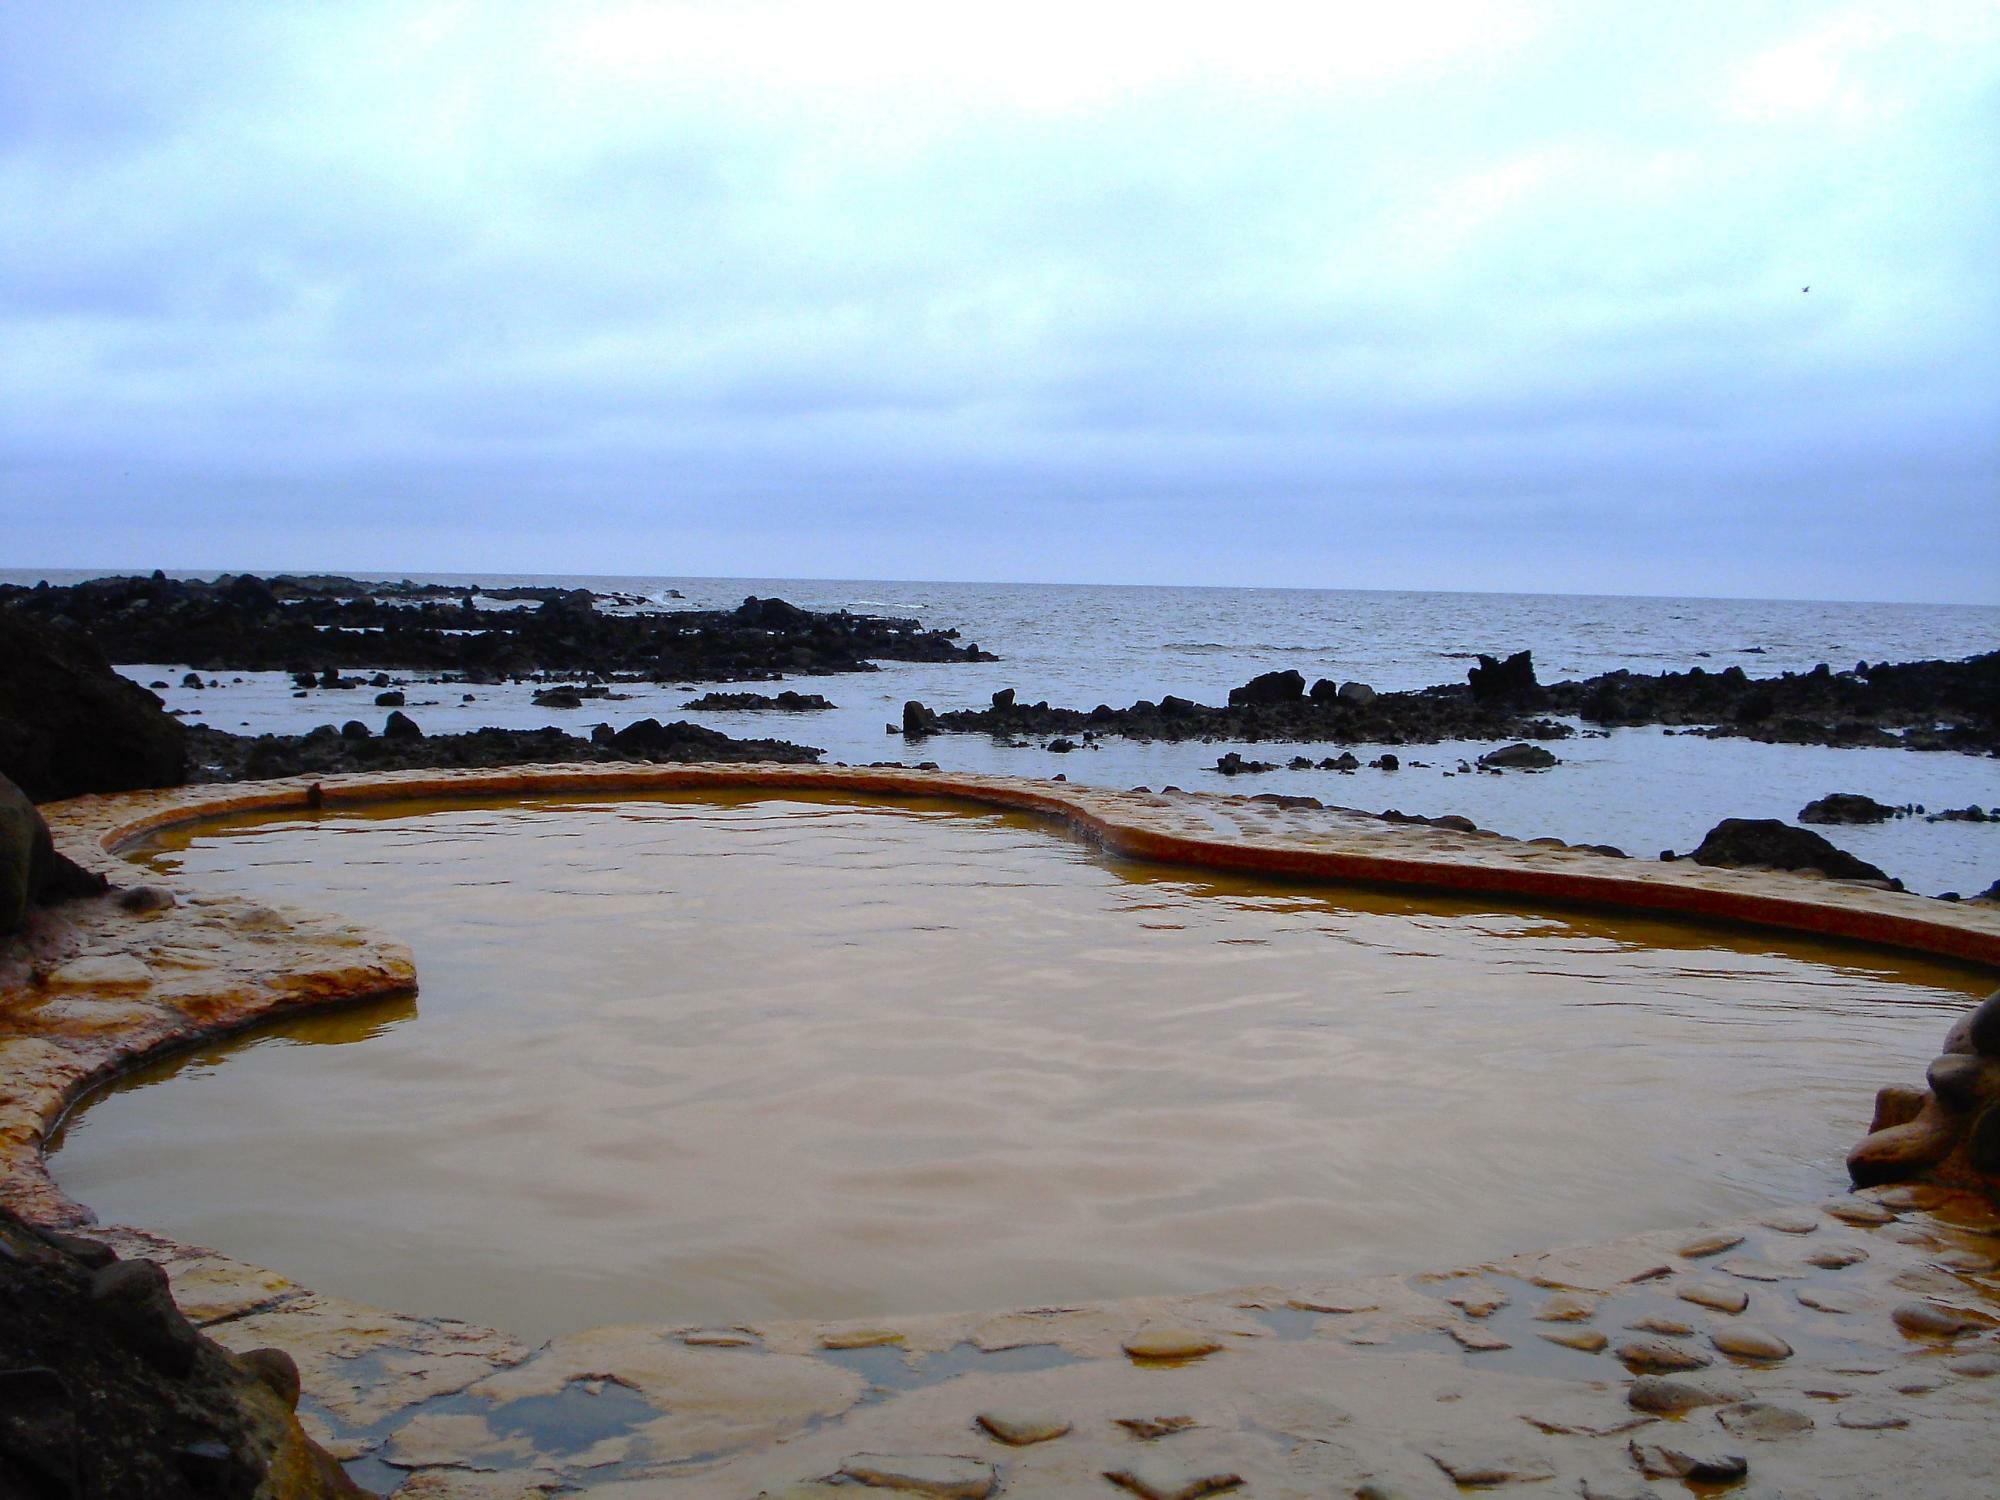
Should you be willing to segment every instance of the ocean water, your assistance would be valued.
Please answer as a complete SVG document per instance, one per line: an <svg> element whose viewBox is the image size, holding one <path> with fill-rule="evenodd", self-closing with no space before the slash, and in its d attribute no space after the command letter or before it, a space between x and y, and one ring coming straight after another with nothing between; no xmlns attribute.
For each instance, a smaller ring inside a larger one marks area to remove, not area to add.
<svg viewBox="0 0 2000 1500"><path fill-rule="evenodd" d="M1213 704L1255 673L1282 668L1394 690L1462 680L1473 655L1530 649L1544 682L1624 668L1642 672L1739 665L1753 677L1872 661L1955 658L2000 648L2000 606L1594 596L774 579L412 574L412 578L460 584L554 584L649 597L660 608L729 608L751 594L782 597L800 606L908 616L953 629L1002 659L980 664L885 663L878 673L780 680L757 689L821 692L838 708L810 714L683 711L710 684L621 687L631 698L566 712L533 707L528 684L468 689L410 678L408 712L429 731L559 724L577 733L642 717L687 718L733 734L779 737L824 748L830 761L891 760L1096 783L1302 794L1371 811L1458 812L1502 833L1616 844L1641 857L1690 848L1723 816L1795 818L1803 803L1836 790L1937 809L2000 802L2000 760L1960 754L1764 745L1631 729L1554 745L1564 764L1544 773L1470 774L1457 770L1493 742L1399 747L1403 771L1306 771L1223 778L1213 766L1234 743L1136 744L1114 739L1068 754L1008 746L983 736L939 735L912 745L883 731L911 697L938 709L983 705L996 689L1083 709L1174 693ZM126 669L191 719L242 732L300 732L321 723L384 717L367 693L316 690L299 699L283 674L227 674L219 689L181 689L182 663L144 663ZM1926 893L1979 891L2000 877L2000 824L1929 823L1916 816L1874 826L1825 830L1834 841ZM75 582L96 572L0 572L7 582ZM1335 754L1337 746L1262 746L1265 759ZM1381 747L1352 746L1365 761Z"/></svg>

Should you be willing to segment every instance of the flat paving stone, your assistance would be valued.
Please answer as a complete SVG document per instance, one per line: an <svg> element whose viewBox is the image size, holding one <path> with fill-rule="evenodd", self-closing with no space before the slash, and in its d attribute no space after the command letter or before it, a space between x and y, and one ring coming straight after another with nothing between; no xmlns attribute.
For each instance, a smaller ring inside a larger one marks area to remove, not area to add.
<svg viewBox="0 0 2000 1500"><path fill-rule="evenodd" d="M1675 1253L1684 1258L1694 1259L1711 1257L1742 1245L1745 1239L1745 1235L1729 1232L1716 1232L1699 1236L1683 1243Z"/></svg>
<svg viewBox="0 0 2000 1500"><path fill-rule="evenodd" d="M1674 1416L1702 1407L1738 1403L1747 1399L1748 1392L1736 1384L1710 1378L1687 1379L1643 1374L1633 1381L1627 1392L1627 1403L1635 1410L1655 1415Z"/></svg>
<svg viewBox="0 0 2000 1500"><path fill-rule="evenodd" d="M1758 1222L1763 1226L1779 1232L1794 1235L1804 1235L1816 1232L1821 1228L1820 1217L1808 1211L1798 1210L1781 1210L1761 1217Z"/></svg>
<svg viewBox="0 0 2000 1500"><path fill-rule="evenodd" d="M1901 1304L1892 1311L1891 1316L1897 1327L1907 1334L1928 1337L1954 1338L1992 1326L1992 1320L1962 1310L1927 1302Z"/></svg>
<svg viewBox="0 0 2000 1500"><path fill-rule="evenodd" d="M1657 1314L1650 1314L1635 1320L1626 1326L1631 1330L1655 1334L1669 1338L1690 1338L1696 1330L1690 1323Z"/></svg>
<svg viewBox="0 0 2000 1500"><path fill-rule="evenodd" d="M1601 1303L1601 1299L1577 1292L1558 1292L1545 1300L1533 1314L1534 1320L1545 1322L1576 1322L1587 1321L1595 1315Z"/></svg>
<svg viewBox="0 0 2000 1500"><path fill-rule="evenodd" d="M1609 1345L1609 1339L1603 1332L1593 1329L1570 1330L1541 1332L1539 1336L1544 1340L1556 1345L1589 1353L1600 1353Z"/></svg>
<svg viewBox="0 0 2000 1500"><path fill-rule="evenodd" d="M1062 1437L1072 1430L1072 1422L1053 1413L998 1411L983 1411L974 1418L981 1429L998 1441L1015 1447L1028 1446Z"/></svg>
<svg viewBox="0 0 2000 1500"><path fill-rule="evenodd" d="M1749 1468L1748 1460L1741 1455L1695 1443L1652 1441L1634 1438L1629 1445L1631 1456L1642 1472L1652 1478L1676 1478L1701 1483L1724 1483L1745 1477Z"/></svg>
<svg viewBox="0 0 2000 1500"><path fill-rule="evenodd" d="M1717 1417L1723 1427L1735 1436L1760 1441L1778 1440L1800 1435L1813 1429L1815 1425L1813 1418L1805 1412L1773 1403L1752 1401L1726 1406L1718 1410Z"/></svg>
<svg viewBox="0 0 2000 1500"><path fill-rule="evenodd" d="M1242 1477L1232 1469L1208 1464L1190 1464L1166 1454L1149 1453L1105 1472L1103 1476L1113 1484L1149 1500L1197 1500L1201 1497L1234 1489L1243 1483Z"/></svg>
<svg viewBox="0 0 2000 1500"><path fill-rule="evenodd" d="M1201 1359L1222 1348L1221 1341L1208 1333L1170 1325L1152 1325L1140 1330L1123 1341L1121 1348L1132 1360L1146 1362L1183 1362Z"/></svg>
<svg viewBox="0 0 2000 1500"><path fill-rule="evenodd" d="M984 1500L993 1493L997 1482L994 1467L980 1460L956 1455L904 1455L858 1454L848 1459L839 1471L843 1477L864 1486L932 1497L936 1500Z"/></svg>
<svg viewBox="0 0 2000 1500"><path fill-rule="evenodd" d="M1899 1429L1909 1426L1909 1417L1886 1406L1869 1403L1842 1405L1836 1413L1835 1421L1840 1427L1863 1431L1872 1431Z"/></svg>
<svg viewBox="0 0 2000 1500"><path fill-rule="evenodd" d="M878 1328L860 1328L831 1331L821 1335L818 1341L822 1349L840 1351L880 1347L901 1344L906 1336L897 1330Z"/></svg>
<svg viewBox="0 0 2000 1500"><path fill-rule="evenodd" d="M1614 1350L1615 1356L1633 1370L1648 1373L1670 1373L1704 1368L1712 1364L1711 1357L1690 1346L1658 1338L1628 1340Z"/></svg>
<svg viewBox="0 0 2000 1500"><path fill-rule="evenodd" d="M1554 1478L1557 1471L1553 1462L1543 1453L1497 1444L1488 1445L1468 1442L1426 1448L1427 1455L1458 1485L1478 1488L1506 1484L1541 1481Z"/></svg>
<svg viewBox="0 0 2000 1500"><path fill-rule="evenodd" d="M1141 1440L1152 1440L1192 1429L1198 1425L1197 1420L1190 1414L1116 1418L1116 1424Z"/></svg>
<svg viewBox="0 0 2000 1500"><path fill-rule="evenodd" d="M1740 1287L1714 1282L1697 1282L1678 1288L1676 1295L1682 1300L1728 1314L1739 1314L1748 1306L1749 1294Z"/></svg>
<svg viewBox="0 0 2000 1500"><path fill-rule="evenodd" d="M1766 1362L1775 1362L1790 1358L1794 1351L1789 1343L1766 1330L1748 1324L1739 1324L1716 1329L1710 1336L1711 1342L1718 1350L1731 1357Z"/></svg>

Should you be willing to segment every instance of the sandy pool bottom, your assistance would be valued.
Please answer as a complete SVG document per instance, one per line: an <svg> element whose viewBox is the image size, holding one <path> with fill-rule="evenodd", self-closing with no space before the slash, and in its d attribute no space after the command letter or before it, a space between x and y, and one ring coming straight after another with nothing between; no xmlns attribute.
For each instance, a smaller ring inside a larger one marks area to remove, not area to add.
<svg viewBox="0 0 2000 1500"><path fill-rule="evenodd" d="M1950 1017L1983 991L1976 976L1938 964L1743 933L1215 876L1118 861L1038 820L935 802L874 803L790 793L444 803L216 823L163 838L144 858L190 883L343 913L412 943L422 997L293 1022L153 1067L100 1097L69 1123L53 1166L65 1189L100 1213L280 1269L321 1290L543 1337L607 1322L844 1317L1105 1298L1451 1263L1663 1226L1836 1191L1879 1084L1921 1072Z"/></svg>

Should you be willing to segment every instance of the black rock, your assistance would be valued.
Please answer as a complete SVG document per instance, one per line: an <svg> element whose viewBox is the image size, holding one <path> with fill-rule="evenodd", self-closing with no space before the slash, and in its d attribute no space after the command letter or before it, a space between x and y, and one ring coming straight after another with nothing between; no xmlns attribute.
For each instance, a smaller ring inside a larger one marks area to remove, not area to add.
<svg viewBox="0 0 2000 1500"><path fill-rule="evenodd" d="M1838 878L1884 882L1902 888L1877 867L1837 848L1819 834L1772 819L1725 819L1710 830L1691 857L1699 864L1720 867L1760 866L1783 870L1814 869Z"/></svg>
<svg viewBox="0 0 2000 1500"><path fill-rule="evenodd" d="M1861 794L1834 793L1808 803L1799 811L1800 822L1820 824L1864 824L1882 822L1897 816L1900 810Z"/></svg>
<svg viewBox="0 0 2000 1500"><path fill-rule="evenodd" d="M1532 664L1531 651L1523 650L1500 660L1484 654L1479 655L1478 664L1468 672L1468 682L1474 700L1487 705L1503 704L1528 705L1539 701L1542 695Z"/></svg>
<svg viewBox="0 0 2000 1500"><path fill-rule="evenodd" d="M1288 669L1261 674L1240 687L1230 690L1227 702L1232 706L1238 706L1293 703L1305 697L1305 682L1302 674L1295 670Z"/></svg>
<svg viewBox="0 0 2000 1500"><path fill-rule="evenodd" d="M378 693L374 699L376 706L399 708L405 706L407 700L404 692L394 689Z"/></svg>
<svg viewBox="0 0 2000 1500"><path fill-rule="evenodd" d="M903 706L901 727L903 735L910 738L920 738L937 731L939 727L938 716L918 700L908 700Z"/></svg>
<svg viewBox="0 0 2000 1500"><path fill-rule="evenodd" d="M42 624L14 609L0 607L0 771L37 803L81 794L175 785L186 780L186 732L154 695L113 671L98 648L78 633Z"/></svg>
<svg viewBox="0 0 2000 1500"><path fill-rule="evenodd" d="M382 732L384 739L404 741L421 739L425 736L417 723L399 710L389 713Z"/></svg>

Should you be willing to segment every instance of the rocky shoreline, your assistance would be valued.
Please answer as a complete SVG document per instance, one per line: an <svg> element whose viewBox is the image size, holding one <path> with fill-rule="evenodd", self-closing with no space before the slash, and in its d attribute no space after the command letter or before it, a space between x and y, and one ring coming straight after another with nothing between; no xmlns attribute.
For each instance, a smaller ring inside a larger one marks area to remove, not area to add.
<svg viewBox="0 0 2000 1500"><path fill-rule="evenodd" d="M1266 673L1230 691L1226 705L1208 705L1171 695L1121 708L1102 703L1089 710L1018 701L1015 691L1001 690L986 709L935 711L920 702L907 705L899 731L910 737L946 732L985 734L1006 739L1118 736L1151 741L1318 742L1340 744L1403 745L1468 740L1553 741L1576 734L1569 717L1600 729L1653 725L1679 727L1708 736L1837 747L1871 746L2000 755L2000 651L1964 660L1885 664L1752 679L1738 666L1645 676L1621 670L1574 682L1539 683L1528 651L1501 660L1482 655L1465 682L1402 692L1378 692L1365 684L1321 679L1309 685L1297 670Z"/></svg>
<svg viewBox="0 0 2000 1500"><path fill-rule="evenodd" d="M925 629L917 620L838 612L808 612L780 599L750 597L734 610L658 610L612 614L598 606L620 599L580 590L518 588L476 593L437 585L386 585L337 577L225 575L212 583L168 578L158 571L149 577L111 577L68 586L0 586L0 610L83 631L112 663L183 661L200 671L280 670L319 678L331 669L366 667L447 673L471 683L542 674L581 674L649 681L726 681L870 671L875 661L968 662L995 660L952 630ZM477 598L534 605L530 608L480 608Z"/></svg>

